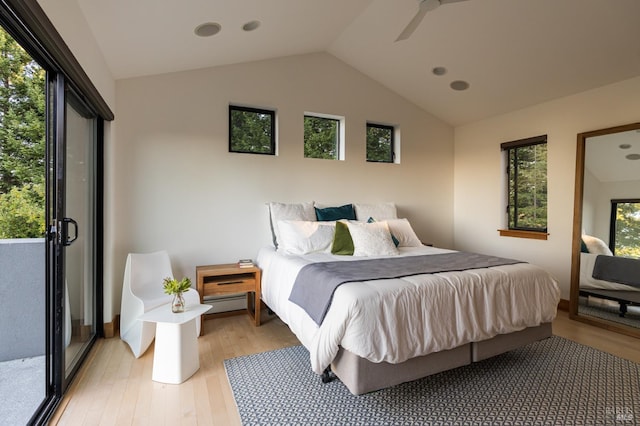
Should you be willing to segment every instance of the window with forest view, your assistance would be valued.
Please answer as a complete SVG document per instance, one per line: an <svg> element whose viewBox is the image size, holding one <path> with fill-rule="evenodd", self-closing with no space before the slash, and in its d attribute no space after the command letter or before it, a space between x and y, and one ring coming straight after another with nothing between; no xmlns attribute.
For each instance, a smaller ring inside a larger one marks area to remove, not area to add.
<svg viewBox="0 0 640 426"><path fill-rule="evenodd" d="M0 28L0 239L25 238L42 238L45 233L45 72L17 42L4 30Z"/></svg>
<svg viewBox="0 0 640 426"><path fill-rule="evenodd" d="M393 163L394 159L394 127L391 126L367 123L366 158L366 161L371 162L380 162Z"/></svg>
<svg viewBox="0 0 640 426"><path fill-rule="evenodd" d="M502 150L506 152L507 164L507 200L508 228L512 230L547 232L547 150L546 135L501 144Z"/></svg>
<svg viewBox="0 0 640 426"><path fill-rule="evenodd" d="M610 238L612 247L611 248L614 255L623 257L640 258L640 199L633 199L629 200L612 200L612 208Z"/></svg>
<svg viewBox="0 0 640 426"><path fill-rule="evenodd" d="M339 159L340 139L340 119L315 116L309 115L304 115L304 158L331 159Z"/></svg>
<svg viewBox="0 0 640 426"><path fill-rule="evenodd" d="M275 155L275 112L270 110L229 105L229 152L264 154Z"/></svg>

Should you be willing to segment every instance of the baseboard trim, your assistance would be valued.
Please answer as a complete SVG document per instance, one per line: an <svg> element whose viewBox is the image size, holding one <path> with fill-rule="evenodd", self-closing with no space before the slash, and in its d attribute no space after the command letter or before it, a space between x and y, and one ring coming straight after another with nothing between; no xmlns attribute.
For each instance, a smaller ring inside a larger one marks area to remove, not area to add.
<svg viewBox="0 0 640 426"><path fill-rule="evenodd" d="M112 338L116 336L119 332L120 315L116 315L113 320L112 322L106 323L103 324L103 333L105 338Z"/></svg>
<svg viewBox="0 0 640 426"><path fill-rule="evenodd" d="M569 306L570 302L569 301L565 299L561 299L558 305L558 309L564 311L569 311Z"/></svg>

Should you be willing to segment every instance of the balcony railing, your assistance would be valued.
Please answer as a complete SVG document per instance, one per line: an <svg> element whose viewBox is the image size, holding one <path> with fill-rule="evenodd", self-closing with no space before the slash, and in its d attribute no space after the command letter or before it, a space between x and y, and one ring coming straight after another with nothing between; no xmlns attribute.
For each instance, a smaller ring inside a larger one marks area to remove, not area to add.
<svg viewBox="0 0 640 426"><path fill-rule="evenodd" d="M0 398L3 402L0 406L0 418L3 424L26 424L45 397L46 380L45 373L46 318L45 257L45 239L13 239L0 241L0 378Z"/></svg>
<svg viewBox="0 0 640 426"><path fill-rule="evenodd" d="M46 295L45 280L45 239L11 239L0 241L0 362L5 361L40 356L45 354L46 311L45 306Z"/></svg>

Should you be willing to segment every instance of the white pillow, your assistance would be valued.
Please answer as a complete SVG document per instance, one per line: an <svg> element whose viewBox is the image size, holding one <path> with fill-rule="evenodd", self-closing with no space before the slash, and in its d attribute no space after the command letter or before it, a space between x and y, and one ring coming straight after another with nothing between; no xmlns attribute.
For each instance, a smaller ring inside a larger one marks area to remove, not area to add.
<svg viewBox="0 0 640 426"><path fill-rule="evenodd" d="M354 204L357 221L367 221L371 217L379 221L390 219L397 219L397 212L395 203L391 202L386 203L372 204Z"/></svg>
<svg viewBox="0 0 640 426"><path fill-rule="evenodd" d="M404 219L391 219L386 221L388 225L390 231L393 235L399 242L398 247L419 247L423 245L422 243L415 233L407 219L403 218Z"/></svg>
<svg viewBox="0 0 640 426"><path fill-rule="evenodd" d="M280 234L280 244L277 250L288 254L299 255L317 252L330 252L335 234L335 222L301 221L294 221L284 220L277 223Z"/></svg>
<svg viewBox="0 0 640 426"><path fill-rule="evenodd" d="M391 255L397 255L398 251L392 241L388 226L386 222L360 223L349 221L347 224L354 246L354 251L353 256L368 256Z"/></svg>
<svg viewBox="0 0 640 426"><path fill-rule="evenodd" d="M313 202L295 203L289 204L285 203L272 202L268 203L273 241L275 247L277 248L280 243L279 231L277 226L278 221L285 220L312 221L316 221L315 211Z"/></svg>
<svg viewBox="0 0 640 426"><path fill-rule="evenodd" d="M599 238L583 234L582 239L587 247L588 251L593 254L607 255L612 256L613 254L607 245Z"/></svg>

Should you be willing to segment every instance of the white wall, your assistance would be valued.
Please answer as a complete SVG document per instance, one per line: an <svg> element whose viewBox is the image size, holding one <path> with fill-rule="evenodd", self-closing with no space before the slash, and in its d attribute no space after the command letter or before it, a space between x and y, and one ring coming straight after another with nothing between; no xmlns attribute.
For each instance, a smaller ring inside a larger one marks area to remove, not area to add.
<svg viewBox="0 0 640 426"><path fill-rule="evenodd" d="M599 217L600 210L599 207L599 196L602 192L601 183L588 169L585 169L584 174L583 206L582 221L582 230L584 234L595 236L600 234L595 232L598 228L597 224L606 219ZM606 217L607 223L609 219L609 214Z"/></svg>
<svg viewBox="0 0 640 426"><path fill-rule="evenodd" d="M574 188L575 184L575 159L578 133L640 121L640 77L629 80L459 127L455 129L454 206L454 244L457 249L475 251L522 259L543 266L559 280L563 299L569 299ZM503 227L501 205L501 187L504 176L500 166L501 156L499 143L543 134L548 134L548 229L550 234L547 241L532 240L498 236L497 228Z"/></svg>
<svg viewBox="0 0 640 426"><path fill-rule="evenodd" d="M98 45L76 1L42 0L37 1L55 27L86 73L111 109L115 109L115 82Z"/></svg>
<svg viewBox="0 0 640 426"><path fill-rule="evenodd" d="M400 216L409 218L420 238L450 248L453 242L453 129L447 125L330 55L318 53L243 64L117 81L116 87L118 120L112 162L106 177L115 197L111 222L114 245L113 281L105 284L119 288L127 253L166 249L170 252L175 276L195 278L195 265L232 262L245 257L255 257L260 247L271 243L266 201L296 202L312 200L331 203L395 201ZM228 153L228 108L229 102L277 109L278 156ZM346 161L303 159L303 115L306 111L344 116L346 123ZM378 164L365 162L365 125L367 120L398 125L401 133L402 164Z"/></svg>

